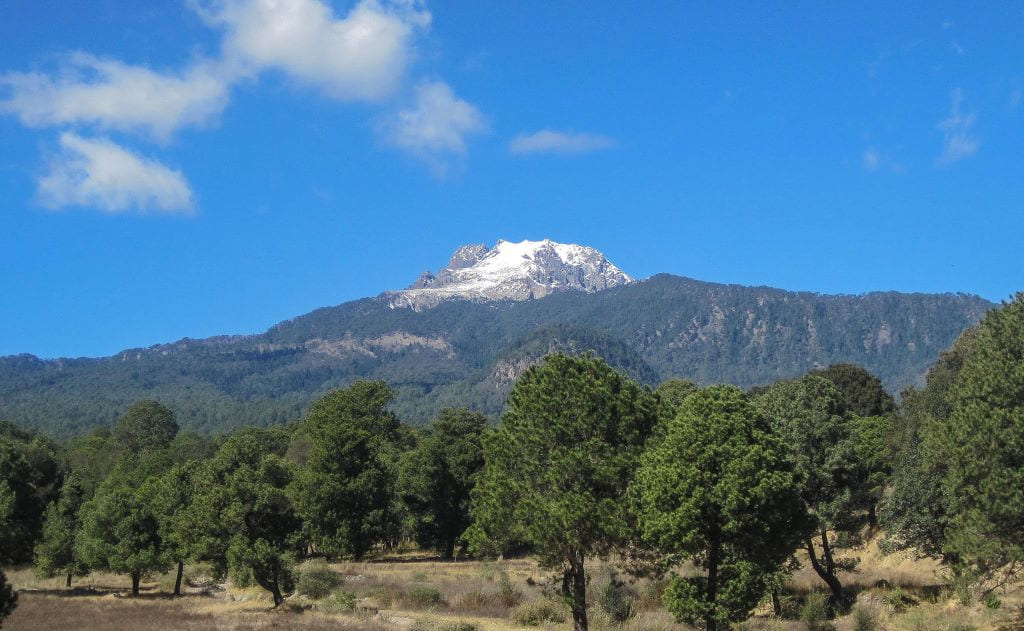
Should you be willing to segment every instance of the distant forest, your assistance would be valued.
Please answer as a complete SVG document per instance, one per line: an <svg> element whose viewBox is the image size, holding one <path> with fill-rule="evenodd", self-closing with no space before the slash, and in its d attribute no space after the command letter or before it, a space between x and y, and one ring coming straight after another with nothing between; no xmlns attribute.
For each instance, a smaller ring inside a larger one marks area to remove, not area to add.
<svg viewBox="0 0 1024 631"><path fill-rule="evenodd" d="M841 361L867 367L892 393L921 382L926 370L963 330L980 320L993 304L973 295L877 293L855 296L831 296L766 288L708 283L663 274L635 284L592 294L567 292L525 302L481 303L454 300L423 311L390 307L385 298L369 298L321 309L277 325L260 335L189 340L125 351L109 358L44 360L28 355L0 358L0 418L62 437L81 435L98 426L111 426L134 400L157 399L173 411L182 428L213 435L248 426L278 426L304 416L312 402L328 391L360 379L384 380L397 394L391 408L406 422L423 425L443 408L465 406L496 418L517 375L549 351L592 352L640 383L653 384L669 378L687 378L699 384L732 383L745 388L797 375Z"/></svg>

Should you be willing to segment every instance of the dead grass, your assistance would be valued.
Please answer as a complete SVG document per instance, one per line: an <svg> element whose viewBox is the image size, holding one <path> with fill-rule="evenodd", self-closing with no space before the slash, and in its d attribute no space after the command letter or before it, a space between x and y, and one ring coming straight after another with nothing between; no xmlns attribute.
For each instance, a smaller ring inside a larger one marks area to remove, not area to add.
<svg viewBox="0 0 1024 631"><path fill-rule="evenodd" d="M172 582L167 575L148 578L143 584L141 598L127 598L130 586L127 577L100 573L76 580L71 590L65 589L63 579L37 579L28 568L8 570L9 579L21 593L18 610L5 622L4 630L81 629L85 631L118 629L221 630L235 631L272 629L370 631L469 629L468 624L476 631L529 630L568 631L572 621L535 627L517 627L512 618L514 607L547 599L558 585L553 574L540 569L532 559L446 562L413 553L373 561L331 563L330 567L345 580L341 589L356 596L356 611L349 611L301 596L289 598L282 610L272 610L269 594L258 588L209 589L194 582L180 599L167 595ZM994 611L981 604L963 607L942 590L942 568L932 561L917 559L908 554L884 556L873 542L860 548L840 552L862 559L857 572L842 575L844 583L860 593L862 600L879 609L881 622L887 631L1003 631L1022 599L1019 593L1002 594L1003 607ZM617 626L595 606L591 610L591 627L596 631L677 631L682 629L660 605L661 585L644 580L629 585L636 596L637 616ZM739 628L751 631L793 631L804 628L798 621L772 619L767 606ZM824 587L812 569L803 569L795 575L786 589L798 596ZM590 565L592 595L613 569L596 561ZM892 587L898 587L908 600L902 609L887 606L895 600ZM839 631L852 631L852 619L848 616L836 621Z"/></svg>

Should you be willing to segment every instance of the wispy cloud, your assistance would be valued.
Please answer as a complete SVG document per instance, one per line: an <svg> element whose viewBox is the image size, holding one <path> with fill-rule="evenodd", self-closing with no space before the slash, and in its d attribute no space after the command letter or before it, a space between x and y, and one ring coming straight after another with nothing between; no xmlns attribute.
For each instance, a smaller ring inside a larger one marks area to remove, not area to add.
<svg viewBox="0 0 1024 631"><path fill-rule="evenodd" d="M0 76L0 86L8 95L0 102L0 111L15 115L27 127L41 127L75 125L95 125L102 129L143 133L160 140L167 140L172 133L183 126L202 124L219 114L227 105L229 98L229 84L211 63L199 63L179 73L160 73L141 66L136 66L79 52L70 55L57 78L38 73L8 73Z"/></svg>
<svg viewBox="0 0 1024 631"><path fill-rule="evenodd" d="M937 163L941 165L951 164L974 155L980 147L980 140L971 132L977 117L975 113L965 114L961 112L961 106L964 99L962 91L958 88L952 92L950 113L948 117L940 122L937 126L944 134L943 152L937 159Z"/></svg>
<svg viewBox="0 0 1024 631"><path fill-rule="evenodd" d="M187 214L194 211L194 195L182 173L166 166L155 160L141 156L105 138L87 139L72 133L63 133L60 138L61 151L50 161L49 170L38 181L38 199L43 206L53 209L74 206L95 208L109 213L148 212Z"/></svg>
<svg viewBox="0 0 1024 631"><path fill-rule="evenodd" d="M883 170L896 174L906 174L906 168L903 164L885 155L873 147L869 147L862 153L862 163L863 167L866 171L873 172Z"/></svg>
<svg viewBox="0 0 1024 631"><path fill-rule="evenodd" d="M603 135L584 132L558 131L547 129L532 133L520 135L512 139L509 144L509 151L514 154L523 155L541 153L578 154L607 149L615 146L616 142L612 138Z"/></svg>
<svg viewBox="0 0 1024 631"><path fill-rule="evenodd" d="M446 83L439 81L422 82L416 87L412 106L401 110L380 122L378 129L387 143L423 158L441 175L447 169L447 157L463 155L467 152L467 137L484 131L487 126L484 118L477 108L468 102L457 97Z"/></svg>
<svg viewBox="0 0 1024 631"><path fill-rule="evenodd" d="M413 44L416 31L429 27L432 15L413 1L395 1L361 0L343 18L335 16L330 6L319 0L227 0L218 3L212 8L197 2L192 3L209 24L222 27L227 31L222 45L225 61L238 67L240 72L257 72L264 69L277 69L302 82L316 86L332 97L345 100L379 101L388 97L396 91L414 55Z"/></svg>

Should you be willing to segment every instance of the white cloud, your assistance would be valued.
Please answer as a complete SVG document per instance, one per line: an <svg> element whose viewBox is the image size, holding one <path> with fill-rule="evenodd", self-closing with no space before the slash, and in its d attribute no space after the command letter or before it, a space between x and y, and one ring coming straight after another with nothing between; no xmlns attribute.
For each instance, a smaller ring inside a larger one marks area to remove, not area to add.
<svg viewBox="0 0 1024 631"><path fill-rule="evenodd" d="M93 207L107 213L140 212L154 211L164 213L191 213L194 208L193 193L181 172L170 168L154 160L140 156L106 139L86 139L72 133L63 133L60 138L62 151L50 161L49 172L38 180L38 197L41 204L53 209L71 206Z"/></svg>
<svg viewBox="0 0 1024 631"><path fill-rule="evenodd" d="M202 124L220 113L227 105L229 98L229 85L210 64L197 64L178 74L162 74L141 66L128 65L119 61L102 59L83 53L71 54L62 73L56 79L40 73L10 73L0 76L0 85L9 94L0 103L0 111L16 115L25 126L36 127L89 124L105 129L145 133L164 141L176 130L184 126Z"/></svg>
<svg viewBox="0 0 1024 631"><path fill-rule="evenodd" d="M330 6L319 0L223 0L210 9L194 4L203 17L211 24L222 26L227 30L223 44L226 61L238 65L242 71L257 71L269 68L278 69L303 82L317 86L337 99L378 101L388 97L397 89L413 56L413 37L418 29L428 27L431 14L412 1L394 2L362 0L343 18L336 18Z"/></svg>
<svg viewBox="0 0 1024 631"><path fill-rule="evenodd" d="M869 148L863 152L863 162L864 168L870 171L874 171L878 168L880 159L878 153L875 149Z"/></svg>
<svg viewBox="0 0 1024 631"><path fill-rule="evenodd" d="M421 83L415 90L415 101L412 108L398 111L394 117L381 123L379 129L388 143L424 158L443 171L443 154L466 154L466 137L486 130L486 122L476 107L464 100L457 98L446 83L439 81Z"/></svg>
<svg viewBox="0 0 1024 631"><path fill-rule="evenodd" d="M963 115L960 110L963 99L962 91L958 88L953 91L950 115L938 124L938 128L942 130L944 135L944 150L937 160L937 164L951 164L975 154L980 146L980 142L971 132L977 116L973 113Z"/></svg>
<svg viewBox="0 0 1024 631"><path fill-rule="evenodd" d="M583 132L565 132L545 129L534 133L519 135L509 143L509 151L515 154L554 153L560 153L565 154L590 152L614 147L616 143L612 138L602 135Z"/></svg>
<svg viewBox="0 0 1024 631"><path fill-rule="evenodd" d="M863 167L866 171L873 172L883 169L889 172L900 175L905 174L907 170L903 164L894 160L890 157L882 153L874 147L870 147L862 153L862 161Z"/></svg>

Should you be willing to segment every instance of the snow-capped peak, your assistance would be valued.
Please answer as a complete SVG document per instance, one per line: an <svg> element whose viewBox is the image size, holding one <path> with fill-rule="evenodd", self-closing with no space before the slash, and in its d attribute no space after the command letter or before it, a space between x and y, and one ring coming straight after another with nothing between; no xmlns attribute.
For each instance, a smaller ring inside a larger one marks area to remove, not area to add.
<svg viewBox="0 0 1024 631"><path fill-rule="evenodd" d="M544 297L552 292L570 290L593 292L633 282L632 278L614 265L600 252L592 248L575 244L562 244L551 240L511 242L499 239L493 248L480 244L463 246L456 250L446 267L433 274L425 271L417 281L406 290L389 294L392 306L409 306L417 309L431 307L446 299L457 298L483 301L504 300L525 300Z"/></svg>

